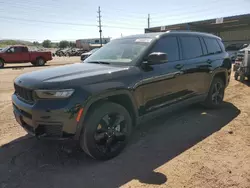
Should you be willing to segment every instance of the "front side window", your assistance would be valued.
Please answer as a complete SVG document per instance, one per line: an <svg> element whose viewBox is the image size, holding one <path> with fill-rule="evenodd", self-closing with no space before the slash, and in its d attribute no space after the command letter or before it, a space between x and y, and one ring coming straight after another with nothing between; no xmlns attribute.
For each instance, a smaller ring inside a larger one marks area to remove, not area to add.
<svg viewBox="0 0 250 188"><path fill-rule="evenodd" d="M168 56L168 61L175 61L179 60L179 49L177 39L176 37L167 37L159 39L151 51L151 53L156 52L162 52L167 54Z"/></svg>
<svg viewBox="0 0 250 188"><path fill-rule="evenodd" d="M209 54L217 54L222 52L222 51L216 39L212 38L204 38L205 43L207 47L208 53Z"/></svg>
<svg viewBox="0 0 250 188"><path fill-rule="evenodd" d="M133 60L137 59L142 52L144 50L148 47L152 39L148 38L144 39L129 38L127 39L117 39L110 42L101 48L97 50L94 54L87 58L84 62L103 62L119 64L125 63L128 64L132 62Z"/></svg>
<svg viewBox="0 0 250 188"><path fill-rule="evenodd" d="M182 36L181 38L180 36L181 46L182 44L182 49L183 59L190 59L199 57L203 55L202 49L201 45L200 40L198 37L190 36Z"/></svg>

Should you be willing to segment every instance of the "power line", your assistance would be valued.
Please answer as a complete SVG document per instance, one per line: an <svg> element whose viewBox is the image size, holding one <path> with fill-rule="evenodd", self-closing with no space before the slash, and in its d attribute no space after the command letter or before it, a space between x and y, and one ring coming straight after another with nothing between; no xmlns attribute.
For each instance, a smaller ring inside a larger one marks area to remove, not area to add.
<svg viewBox="0 0 250 188"><path fill-rule="evenodd" d="M66 25L68 25L83 26L88 27L96 27L96 25L92 24L87 24L77 23L61 22L44 21L40 20L26 19L22 18L18 18L2 16L1 18L0 16L0 18L8 20L14 20L30 22L43 23L53 24ZM103 27L112 28L130 29L142 29L138 27L137 28L135 27L127 27L115 25L102 25Z"/></svg>

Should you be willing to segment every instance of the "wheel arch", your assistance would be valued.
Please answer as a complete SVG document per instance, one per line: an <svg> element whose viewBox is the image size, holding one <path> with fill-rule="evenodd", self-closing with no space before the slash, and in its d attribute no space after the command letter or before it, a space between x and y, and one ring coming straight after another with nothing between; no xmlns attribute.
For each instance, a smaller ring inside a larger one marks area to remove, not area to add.
<svg viewBox="0 0 250 188"><path fill-rule="evenodd" d="M119 104L125 108L129 113L132 119L134 127L137 123L138 113L138 109L136 105L136 104L131 92L128 90L123 90L122 88L122 90L106 92L92 97L85 103L83 113L81 117L79 123L78 121L75 137L76 141L77 139L78 141L83 127L84 125L84 121L87 117L91 110L102 103L109 101L109 102L113 102Z"/></svg>

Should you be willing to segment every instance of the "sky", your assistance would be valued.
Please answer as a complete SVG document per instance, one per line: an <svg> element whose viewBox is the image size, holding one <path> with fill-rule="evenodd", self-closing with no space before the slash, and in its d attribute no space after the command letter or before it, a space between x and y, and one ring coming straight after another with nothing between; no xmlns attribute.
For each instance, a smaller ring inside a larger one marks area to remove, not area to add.
<svg viewBox="0 0 250 188"><path fill-rule="evenodd" d="M62 40L69 40L73 41L77 39L92 38L99 38L98 19L98 6L100 6L101 14L103 37L107 37L116 38L127 35L144 33L144 29L147 25L148 14L150 14L150 27L175 24L208 19L244 14L250 13L250 0L160 0L125 0L121 1L117 0L39 0L0 0L0 39L16 39L32 41L42 41L48 39L54 42Z"/></svg>

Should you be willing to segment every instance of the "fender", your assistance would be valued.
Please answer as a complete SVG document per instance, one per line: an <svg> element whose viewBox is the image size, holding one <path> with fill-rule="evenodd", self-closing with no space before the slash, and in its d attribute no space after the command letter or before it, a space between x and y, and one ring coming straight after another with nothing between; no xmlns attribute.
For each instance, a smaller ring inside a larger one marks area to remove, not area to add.
<svg viewBox="0 0 250 188"><path fill-rule="evenodd" d="M217 74L222 73L225 75L226 84L225 82L226 87L228 84L228 70L226 68L222 67L219 67L215 69L212 73L211 78L212 78L210 82L209 87L210 88L214 78Z"/></svg>
<svg viewBox="0 0 250 188"><path fill-rule="evenodd" d="M125 89L119 89L121 90L110 91L98 94L99 95L93 96L88 99L87 100L83 106L84 106L83 114L82 115L79 122L77 124L76 133L74 137L74 139L79 140L81 132L83 127L83 123L87 113L92 104L93 104L98 101L105 100L107 100L108 97L110 97L123 94L128 96L130 99L132 103L135 114L135 119L139 118L138 117L138 109L133 96L132 97L132 93L129 90Z"/></svg>

